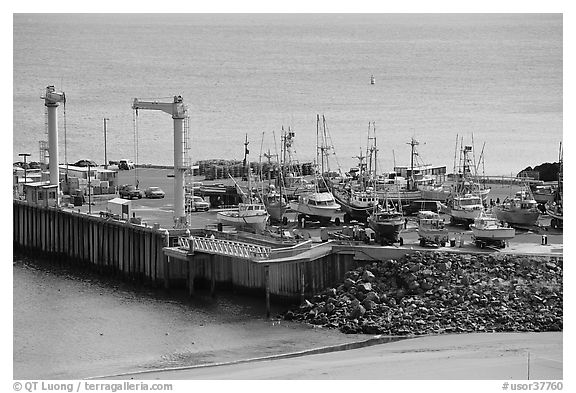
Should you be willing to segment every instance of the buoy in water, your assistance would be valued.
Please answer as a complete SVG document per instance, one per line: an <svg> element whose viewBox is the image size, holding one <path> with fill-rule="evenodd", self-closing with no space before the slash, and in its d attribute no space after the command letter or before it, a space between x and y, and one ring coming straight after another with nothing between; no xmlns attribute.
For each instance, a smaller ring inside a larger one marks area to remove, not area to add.
<svg viewBox="0 0 576 393"><path fill-rule="evenodd" d="M370 81L372 86L373 85L375 84L375 77L372 75Z"/></svg>

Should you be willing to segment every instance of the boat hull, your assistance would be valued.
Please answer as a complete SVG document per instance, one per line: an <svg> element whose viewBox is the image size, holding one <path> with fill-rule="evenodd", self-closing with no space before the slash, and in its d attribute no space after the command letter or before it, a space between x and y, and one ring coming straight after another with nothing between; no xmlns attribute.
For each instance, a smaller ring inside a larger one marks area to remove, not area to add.
<svg viewBox="0 0 576 393"><path fill-rule="evenodd" d="M499 221L503 221L513 225L531 226L535 225L540 215L540 211L536 211L528 210L530 211L516 210L508 210L497 206L493 208L493 211Z"/></svg>
<svg viewBox="0 0 576 393"><path fill-rule="evenodd" d="M263 231L266 227L269 215L268 214L250 215L241 215L236 211L224 211L217 213L217 217L218 221L224 225L229 225L240 228L251 228L257 231Z"/></svg>
<svg viewBox="0 0 576 393"><path fill-rule="evenodd" d="M473 223L475 219L479 217L482 211L483 210L477 209L455 209L451 208L449 213L453 220L453 221L460 222L469 223Z"/></svg>
<svg viewBox="0 0 576 393"><path fill-rule="evenodd" d="M402 217L398 218L394 218L385 220L375 220L371 217L368 218L368 223L371 229L373 229L376 235L376 239L382 244L399 241L399 236L401 232L404 227L404 220Z"/></svg>
<svg viewBox="0 0 576 393"><path fill-rule="evenodd" d="M476 239L485 240L503 241L513 239L515 236L515 228L504 228L502 227L486 229L481 229L477 228L473 223L470 227L472 231L473 235Z"/></svg>
<svg viewBox="0 0 576 393"><path fill-rule="evenodd" d="M274 203L276 204L267 204L266 207L271 219L277 221L281 221L285 216L285 214L288 209L288 204L282 204L282 207L280 204Z"/></svg>

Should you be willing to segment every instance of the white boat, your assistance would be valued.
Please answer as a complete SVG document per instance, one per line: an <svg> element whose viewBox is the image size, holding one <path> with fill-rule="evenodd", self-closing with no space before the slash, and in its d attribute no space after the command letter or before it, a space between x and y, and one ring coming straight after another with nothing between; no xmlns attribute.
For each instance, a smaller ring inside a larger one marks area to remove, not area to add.
<svg viewBox="0 0 576 393"><path fill-rule="evenodd" d="M257 231L262 231L265 229L269 216L264 205L260 203L240 203L237 209L225 211L221 211L216 214L219 222L225 225L230 225L245 229L253 228Z"/></svg>
<svg viewBox="0 0 576 393"><path fill-rule="evenodd" d="M477 245L481 248L488 244L494 244L501 247L505 247L505 241L515 237L515 229L506 225L502 225L497 218L484 212L479 217L475 219L473 224L470 225L473 235L473 239Z"/></svg>
<svg viewBox="0 0 576 393"><path fill-rule="evenodd" d="M497 219L508 223L512 225L529 226L535 225L541 213L538 208L538 204L530 192L529 188L524 187L523 189L519 191L512 197L508 197L499 205L493 207L493 211Z"/></svg>
<svg viewBox="0 0 576 393"><path fill-rule="evenodd" d="M291 209L299 213L298 218L300 221L303 217L307 217L313 220L318 220L322 222L330 221L340 209L340 205L336 203L333 194L330 192L315 192L303 195L300 195L296 201L291 201L290 204Z"/></svg>
<svg viewBox="0 0 576 393"><path fill-rule="evenodd" d="M420 244L422 246L428 245L443 246L448 242L449 233L445 226L444 220L443 220L438 213L430 211L420 211L418 215L418 232Z"/></svg>
<svg viewBox="0 0 576 393"><path fill-rule="evenodd" d="M340 210L340 206L335 200L334 195L330 192L323 176L324 171L325 153L329 148L326 144L326 129L325 120L323 116L324 134L322 147L319 142L320 130L320 119L317 114L317 153L316 164L321 157L321 171L316 166L315 170L316 178L314 182L314 191L299 195L297 200L290 202L290 208L298 213L298 221L302 223L302 220L309 219L326 223L330 221L334 218L338 226L340 221L339 217L335 217L336 213ZM323 182L321 187L319 182Z"/></svg>
<svg viewBox="0 0 576 393"><path fill-rule="evenodd" d="M217 212L217 218L220 223L224 225L230 225L242 229L254 230L261 233L266 227L269 217L266 207L258 198L252 195L252 189L251 185L252 175L249 167L247 171L248 188L246 194L236 182L232 176L230 176L238 191L242 196L243 202L238 204L238 208L235 209ZM245 149L245 155L244 162L246 162L246 156L248 153L248 141L246 136Z"/></svg>
<svg viewBox="0 0 576 393"><path fill-rule="evenodd" d="M468 224L473 223L475 219L479 217L484 208L482 201L480 196L473 194L466 194L462 195L457 195L450 199L448 207L452 222L456 222Z"/></svg>

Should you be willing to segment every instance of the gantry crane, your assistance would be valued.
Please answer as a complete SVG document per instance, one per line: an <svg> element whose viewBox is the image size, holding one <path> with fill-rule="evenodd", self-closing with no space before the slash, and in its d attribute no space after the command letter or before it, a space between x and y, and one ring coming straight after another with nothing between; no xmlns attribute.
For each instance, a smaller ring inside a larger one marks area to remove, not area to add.
<svg viewBox="0 0 576 393"><path fill-rule="evenodd" d="M65 105L66 101L64 92L57 92L54 86L51 85L46 87L45 95L40 97L44 99L48 114L48 133L49 138L48 142L49 158L50 180L50 184L58 186L56 195L57 199L57 203L59 206L60 199L59 194L60 190L59 183L58 140L57 108L61 102Z"/></svg>
<svg viewBox="0 0 576 393"><path fill-rule="evenodd" d="M184 150L185 144L184 131L184 122L188 115L186 107L181 96L174 96L173 102L144 101L134 98L132 108L137 111L141 109L148 110L159 110L172 115L174 123L174 216L177 226L186 226L185 203L185 195L184 174L189 169L184 160Z"/></svg>

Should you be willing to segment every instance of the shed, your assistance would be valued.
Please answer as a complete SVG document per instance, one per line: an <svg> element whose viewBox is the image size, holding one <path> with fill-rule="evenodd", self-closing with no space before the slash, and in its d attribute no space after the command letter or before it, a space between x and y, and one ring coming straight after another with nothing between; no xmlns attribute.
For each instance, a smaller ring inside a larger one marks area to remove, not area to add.
<svg viewBox="0 0 576 393"><path fill-rule="evenodd" d="M126 199L118 198L113 198L107 202L107 212L114 217L122 220L129 219L131 215L131 201Z"/></svg>

